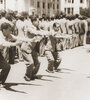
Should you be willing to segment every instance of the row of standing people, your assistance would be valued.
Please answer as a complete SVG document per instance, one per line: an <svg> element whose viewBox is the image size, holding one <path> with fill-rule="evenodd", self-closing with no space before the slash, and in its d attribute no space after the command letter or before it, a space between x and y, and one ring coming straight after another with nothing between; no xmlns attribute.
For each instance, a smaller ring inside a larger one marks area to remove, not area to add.
<svg viewBox="0 0 90 100"><path fill-rule="evenodd" d="M60 65L61 59L59 53L59 51L67 49L69 49L86 44L86 37L88 29L88 24L86 20L86 17L76 15L74 16L65 16L65 15L60 18L54 19L53 17L51 20L44 18L40 18L40 19L35 17L33 18L29 17L23 18L22 16L18 16L21 18L16 22L16 25L19 31L19 26L20 24L23 30L19 32L21 34L20 37L22 36L22 38L26 34L30 35L27 37L31 38L35 37L36 34L43 36L41 35L45 35L44 36L40 41L35 43L35 45L33 44L31 44L32 49L33 47L32 51L31 48L26 48L29 47L27 43L25 44L24 42L24 47L23 45L24 50L20 50L21 52L21 56L23 56L24 60L28 62L27 67L28 65L25 77L25 79L29 79L29 80L33 78L34 77L36 77L36 73L38 72L40 65L39 61L38 60L38 56L37 58L38 52L41 55L45 54L46 58L47 56L48 63L48 67L46 71L53 73L54 71L58 71L58 66ZM29 52L28 51L27 53L28 49L30 49ZM22 49L22 47L19 48ZM22 21L21 19L22 17ZM30 52L30 56L29 54ZM33 74L34 72L34 76ZM20 22L21 21L23 22ZM30 59L27 59L28 58ZM30 71L32 72L29 72Z"/></svg>
<svg viewBox="0 0 90 100"><path fill-rule="evenodd" d="M74 17L66 16L68 17L63 16L62 18L58 19L56 19L52 18L52 20L48 20L44 18L39 18L41 19L34 17L35 18L24 17L20 15L17 16L17 19L11 20L10 16L6 16L6 18L5 18L4 14L0 20L0 24L4 23L9 23L10 26L12 26L11 30L14 35L18 35L17 36L9 35L7 36L7 40L5 41L13 42L17 41L15 40L24 41L22 42L14 44L14 46L18 48L19 59L21 60L23 58L27 67L26 72L24 77L26 81L29 81L33 79L38 78L36 75L39 69L40 65L40 63L38 59L38 56L42 55L46 55L48 62L48 66L46 70L47 71L51 73L52 73L55 71L59 71L58 68L61 62L61 58L59 54L59 52L62 48L63 50L65 49L72 48L81 45L83 45L85 42L87 30L87 23L84 17L72 16ZM6 78L8 74L9 73L10 67L8 68L7 66L8 70L8 73L6 74ZM7 62L5 66L9 65L7 64ZM6 68L7 67L2 67L2 68ZM7 24L4 28L6 28ZM5 82L5 78L3 83ZM10 45L12 46L13 45L9 44ZM5 54L5 53L6 52L2 53ZM4 57L3 60L4 62ZM9 50L10 52L10 49ZM14 55L15 57L15 54ZM2 76L3 78L3 75ZM2 79L1 80L2 82Z"/></svg>
<svg viewBox="0 0 90 100"><path fill-rule="evenodd" d="M12 53L15 51L11 49L14 47L18 47L18 51L20 50L19 54L20 53L21 53L27 67L25 75L25 77L24 77L26 81L29 81L33 79L37 78L36 75L39 69L40 65L40 63L38 59L39 53L40 41L44 40L44 45L49 44L50 47L49 48L48 45L47 46L46 52L47 50L47 55L49 54L49 55L53 53L51 53L51 48L53 52L57 52L53 50L55 50L56 40L52 43L54 43L52 47L52 45L50 46L50 44L52 44L51 40L55 39L54 37L56 33L55 34L47 31L41 30L37 27L35 26L38 26L38 22L36 18L35 18L30 21L23 22L25 21L22 16L18 16L18 20L17 21L13 20L11 20L11 16L9 16L5 17L5 13L3 13L1 18L0 21L0 66L1 64L0 69L2 69L0 77L0 85L4 85L5 82L10 70L10 64L8 62L8 55L10 59L12 58L14 58L15 54L13 56L10 51L12 51ZM48 61L49 63L48 67L48 71L52 72L53 71L54 63L55 61L55 64L59 62L59 59L56 59L60 57L56 57L55 60L54 62L54 58L49 58L49 56L46 57L48 57ZM48 37L48 42L46 37L46 36ZM16 37L15 34L17 33L18 33ZM57 70L57 68L54 69ZM32 20L32 24L31 22ZM54 55L56 56L56 54ZM11 54L11 58L10 57Z"/></svg>

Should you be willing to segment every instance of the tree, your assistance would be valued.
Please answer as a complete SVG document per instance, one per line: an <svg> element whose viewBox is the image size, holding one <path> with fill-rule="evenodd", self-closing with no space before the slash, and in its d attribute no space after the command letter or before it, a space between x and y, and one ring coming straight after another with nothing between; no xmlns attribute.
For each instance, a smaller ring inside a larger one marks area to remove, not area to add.
<svg viewBox="0 0 90 100"><path fill-rule="evenodd" d="M84 8L86 9L81 8L80 10L80 14L87 17L90 17L90 9Z"/></svg>

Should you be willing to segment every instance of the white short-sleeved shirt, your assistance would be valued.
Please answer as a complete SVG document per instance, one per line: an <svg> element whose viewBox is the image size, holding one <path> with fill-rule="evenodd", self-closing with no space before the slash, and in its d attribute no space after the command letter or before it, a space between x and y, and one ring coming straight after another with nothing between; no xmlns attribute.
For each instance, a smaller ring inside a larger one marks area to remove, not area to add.
<svg viewBox="0 0 90 100"><path fill-rule="evenodd" d="M66 22L67 22L65 18L64 18L62 19L61 19L58 21L60 25L63 32L63 33L67 33L66 28Z"/></svg>
<svg viewBox="0 0 90 100"><path fill-rule="evenodd" d="M0 32L0 50L3 50L5 46L8 47L10 46L10 42L9 42L5 40L5 36L3 34L1 30Z"/></svg>
<svg viewBox="0 0 90 100"><path fill-rule="evenodd" d="M24 29L25 25L23 21L19 20L16 22L16 26L18 30L18 36L20 37L24 37Z"/></svg>

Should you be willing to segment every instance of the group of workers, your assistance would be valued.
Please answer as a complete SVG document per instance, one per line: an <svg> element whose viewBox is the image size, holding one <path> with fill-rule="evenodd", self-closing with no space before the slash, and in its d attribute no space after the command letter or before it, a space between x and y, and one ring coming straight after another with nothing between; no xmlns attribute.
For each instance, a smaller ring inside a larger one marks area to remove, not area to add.
<svg viewBox="0 0 90 100"><path fill-rule="evenodd" d="M1 11L3 12L0 12L0 69L2 69L0 76L0 84L3 85L4 85L5 82L10 70L10 64L14 63L15 58L17 54L19 61L24 61L27 68L26 67L26 72L24 78L27 81L33 80L37 78L37 72L39 71L40 65L41 62L39 62L38 57L40 56L44 56L46 57L48 62L48 66L46 70L47 72L52 73L60 71L60 69L58 68L62 60L60 56L60 52L63 50L75 48L76 47L85 45L86 43L87 34L89 31L87 18L85 16L75 15L68 15L68 16L64 14L60 16L55 18L54 17L48 18L50 17L43 17L41 18L37 16L28 16L30 15L25 16L24 17L22 13L15 15L11 13L6 13L5 11Z"/></svg>

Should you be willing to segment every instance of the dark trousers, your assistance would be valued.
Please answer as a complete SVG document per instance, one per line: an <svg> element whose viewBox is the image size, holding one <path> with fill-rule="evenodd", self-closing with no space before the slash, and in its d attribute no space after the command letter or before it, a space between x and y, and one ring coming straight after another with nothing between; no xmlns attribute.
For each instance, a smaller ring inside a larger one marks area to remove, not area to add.
<svg viewBox="0 0 90 100"><path fill-rule="evenodd" d="M10 64L14 64L14 61L16 53L16 47L13 47L9 48L9 62Z"/></svg>
<svg viewBox="0 0 90 100"><path fill-rule="evenodd" d="M30 77L28 78L33 78L37 73L39 69L40 65L38 58L38 53L34 51L30 54L26 53L27 52L22 51L23 58L26 63L27 67L26 72L26 76Z"/></svg>
<svg viewBox="0 0 90 100"><path fill-rule="evenodd" d="M0 81L3 85L5 82L7 77L10 70L10 66L6 61L2 55L0 51L0 69L2 69L1 73L0 74Z"/></svg>
<svg viewBox="0 0 90 100"><path fill-rule="evenodd" d="M54 69L57 70L61 61L61 57L59 56L59 52L57 52L45 51L45 54L47 58L48 62L48 69L49 71L53 71Z"/></svg>

